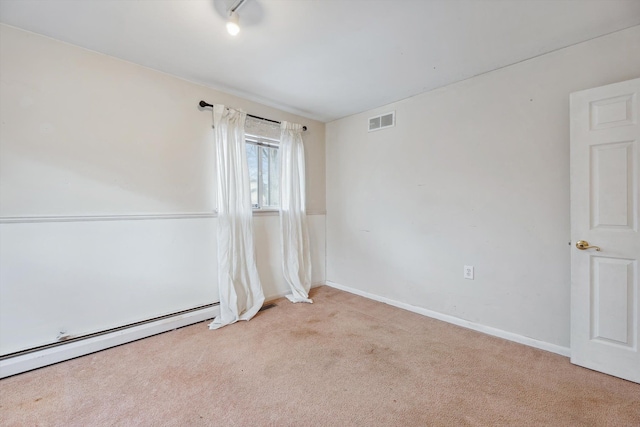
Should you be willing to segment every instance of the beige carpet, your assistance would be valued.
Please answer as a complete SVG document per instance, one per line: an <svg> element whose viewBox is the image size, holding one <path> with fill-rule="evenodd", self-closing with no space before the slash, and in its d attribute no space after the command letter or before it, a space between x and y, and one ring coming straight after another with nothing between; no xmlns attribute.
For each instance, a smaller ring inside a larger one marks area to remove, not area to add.
<svg viewBox="0 0 640 427"><path fill-rule="evenodd" d="M13 377L0 381L0 413L2 425L19 426L51 425L64 426L136 425L155 426L259 426L263 425L284 426L420 426L502 425L519 426L640 426L640 385L571 365L564 357L467 330L327 287L313 289L314 304L292 304L285 300L276 301L278 306L262 312L252 320L211 331L202 323Z"/></svg>

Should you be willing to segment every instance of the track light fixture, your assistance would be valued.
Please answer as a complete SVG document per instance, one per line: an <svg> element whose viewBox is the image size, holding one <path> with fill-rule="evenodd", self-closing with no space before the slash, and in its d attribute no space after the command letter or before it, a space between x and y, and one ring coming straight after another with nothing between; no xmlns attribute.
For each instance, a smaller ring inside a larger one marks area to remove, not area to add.
<svg viewBox="0 0 640 427"><path fill-rule="evenodd" d="M237 12L240 7L244 4L246 0L235 0L234 2L228 10L229 17L226 26L227 30L230 35L235 36L240 32L239 21L239 16Z"/></svg>

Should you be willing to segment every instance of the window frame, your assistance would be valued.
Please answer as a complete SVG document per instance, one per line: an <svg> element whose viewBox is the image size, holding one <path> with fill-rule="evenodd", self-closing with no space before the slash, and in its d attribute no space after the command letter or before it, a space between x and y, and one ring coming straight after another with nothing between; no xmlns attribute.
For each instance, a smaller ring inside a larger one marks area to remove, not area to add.
<svg viewBox="0 0 640 427"><path fill-rule="evenodd" d="M255 145L257 149L256 155L257 159L257 204L252 203L252 212L274 212L280 209L279 197L278 197L278 205L262 206L260 202L262 201L264 192L263 166L262 163L263 150L267 148L277 150L277 156L279 156L280 140L248 133L245 132L245 144ZM272 177L269 172L268 179L270 182L273 178L279 181L279 177ZM266 156L269 160L269 164L271 164L271 156ZM278 183L278 193L280 191Z"/></svg>

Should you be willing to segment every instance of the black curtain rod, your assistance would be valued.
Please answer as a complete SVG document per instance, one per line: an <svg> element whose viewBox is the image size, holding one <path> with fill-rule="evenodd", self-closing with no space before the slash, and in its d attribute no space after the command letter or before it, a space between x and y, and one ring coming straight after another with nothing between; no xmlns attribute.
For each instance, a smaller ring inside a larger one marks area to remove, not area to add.
<svg viewBox="0 0 640 427"><path fill-rule="evenodd" d="M246 116L251 117L256 119L274 123L281 124L281 122L253 115L249 114ZM202 100L199 102L199 106L203 108L206 107L213 107L213 105ZM303 132L307 130L307 126L303 126L302 128Z"/></svg>

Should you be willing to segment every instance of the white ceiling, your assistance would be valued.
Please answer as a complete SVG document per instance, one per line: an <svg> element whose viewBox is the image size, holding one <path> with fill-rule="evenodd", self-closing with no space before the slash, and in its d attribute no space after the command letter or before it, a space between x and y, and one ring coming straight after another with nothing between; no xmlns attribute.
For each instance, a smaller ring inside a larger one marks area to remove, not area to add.
<svg viewBox="0 0 640 427"><path fill-rule="evenodd" d="M225 28L225 10L230 0L0 0L0 21L15 26L120 58L313 119L328 121L373 108L602 35L640 24L640 0L247 0L240 10L241 33L235 38L227 34Z"/></svg>

